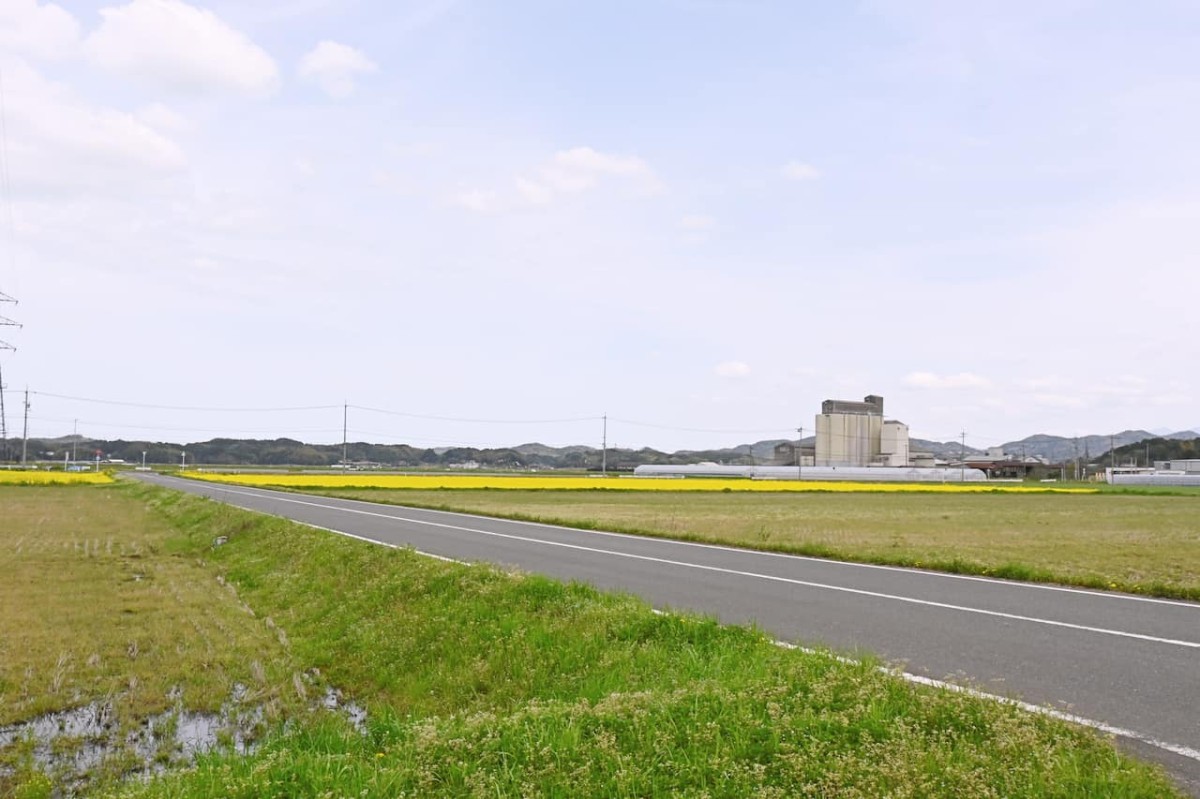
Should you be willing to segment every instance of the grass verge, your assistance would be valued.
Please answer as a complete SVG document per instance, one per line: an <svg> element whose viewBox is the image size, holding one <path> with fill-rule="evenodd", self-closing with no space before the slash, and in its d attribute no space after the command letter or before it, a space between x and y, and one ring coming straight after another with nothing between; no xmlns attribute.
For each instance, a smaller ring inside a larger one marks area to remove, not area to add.
<svg viewBox="0 0 1200 799"><path fill-rule="evenodd" d="M428 491L372 489L321 490L306 493L441 510L469 512L511 519L720 544L851 561L925 568L955 573L1052 583L1200 601L1200 494L1170 495L1139 493L1060 494L935 494L890 493L700 494L520 491Z"/></svg>
<svg viewBox="0 0 1200 799"><path fill-rule="evenodd" d="M148 559L158 568L177 560L198 587L219 586L212 602L237 590L232 614L283 675L314 674L369 709L369 722L361 733L339 716L308 712L295 703L280 706L289 721L246 756L220 750L200 757L194 767L142 782L104 783L99 793L112 797L481 796L631 796L1178 797L1161 771L1121 756L1109 741L1061 722L956 693L916 687L881 673L871 663L846 664L827 656L779 649L755 630L722 626L704 618L654 614L638 599L485 567L459 565L374 546L173 492L132 485L92 489L30 490L36 504L70 500L86 520L101 508L123 529L142 513L145 530L166 533ZM10 543L40 537L36 510L22 533L4 527L3 551L13 566L27 551ZM210 635L213 659L228 654L231 672L252 655L232 656L236 638ZM161 666L178 671L195 663L166 653ZM311 689L297 676L290 690L298 696ZM45 787L31 777L12 792ZM77 571L78 558L59 566L64 575ZM99 629L114 622L107 616L90 620ZM270 680L265 691L287 691Z"/></svg>

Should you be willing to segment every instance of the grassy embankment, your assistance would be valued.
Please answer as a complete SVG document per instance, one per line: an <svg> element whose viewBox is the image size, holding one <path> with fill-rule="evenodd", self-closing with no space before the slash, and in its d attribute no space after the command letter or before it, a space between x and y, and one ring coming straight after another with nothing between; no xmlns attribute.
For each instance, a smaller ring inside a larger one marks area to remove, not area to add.
<svg viewBox="0 0 1200 799"><path fill-rule="evenodd" d="M570 526L742 546L789 553L1132 592L1200 601L1200 491L1167 496L1133 492L1084 494L822 493L657 492L464 490L308 489L309 493L428 508L461 511Z"/></svg>
<svg viewBox="0 0 1200 799"><path fill-rule="evenodd" d="M726 796L1083 796L1160 797L1176 795L1158 771L1121 757L1107 740L1054 720L958 694L915 687L864 665L778 648L752 630L724 627L701 618L657 615L636 599L536 577L447 563L374 546L147 486L0 489L0 564L19 580L2 583L0 705L6 722L108 696L124 710L123 724L175 700L211 708L239 681L255 688L249 702L274 706L274 717L294 720L286 731L276 728L251 755L207 754L190 770L169 773L148 783L100 784L101 793L143 797L367 795ZM335 685L371 711L365 734L340 717L307 709L314 690ZM48 787L27 761L0 786L0 793L43 796Z"/></svg>

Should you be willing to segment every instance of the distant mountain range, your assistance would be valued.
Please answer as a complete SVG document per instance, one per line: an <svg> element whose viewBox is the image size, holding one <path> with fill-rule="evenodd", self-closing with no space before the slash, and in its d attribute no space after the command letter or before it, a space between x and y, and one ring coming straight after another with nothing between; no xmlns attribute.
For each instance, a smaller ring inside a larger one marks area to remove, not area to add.
<svg viewBox="0 0 1200 799"><path fill-rule="evenodd" d="M1113 447L1120 448L1150 440L1187 441L1200 438L1200 430L1184 430L1161 435L1144 430L1126 430L1116 434L1073 437L1038 434L999 445L999 449L1006 454L1017 458L1036 457L1055 464L1077 459L1092 461L1110 452ZM694 453L683 451L673 453L672 457L705 454L707 460L719 460L730 461L736 458L751 458L759 462L766 462L773 457L776 446L786 443L795 444L795 440L771 439L727 449ZM985 455L987 450L962 445L960 441L941 442L916 438L911 438L910 450L932 453L938 459L951 460L958 459L965 453L968 457ZM815 446L815 437L807 437L799 441L802 446Z"/></svg>
<svg viewBox="0 0 1200 799"><path fill-rule="evenodd" d="M1088 435L1075 438L1040 434L1030 436L1024 439L1003 444L1002 449L1008 454L1043 458L1051 462L1062 462L1076 459L1093 460L1113 449L1154 439L1179 440L1189 440L1200 437L1200 432L1193 430L1180 431L1160 436L1145 430L1127 430L1109 435Z"/></svg>
<svg viewBox="0 0 1200 799"><path fill-rule="evenodd" d="M772 463L777 445L795 443L786 439L769 439L727 448L665 452L647 448L637 450L614 448L602 454L599 448L581 445L554 447L534 442L506 448L424 448L351 441L346 451L351 462L367 462L388 466L442 468L546 468L599 469L602 463L610 470L630 469L640 464L681 464L707 461L731 464L758 465ZM30 439L28 449L32 459L61 460L74 444L80 460L93 459L98 451L104 458L140 462L144 451L149 463L179 463L185 450L188 462L221 465L337 465L342 459L342 446L308 444L290 439L259 440L221 439L183 444L141 441L101 440L67 436L57 439ZM1119 456L1144 462L1147 449L1153 459L1189 457L1200 445L1180 445L1200 438L1198 430L1184 430L1160 436L1146 430L1127 430L1116 434L1069 437L1039 434L999 446L1005 454L1019 458L1036 457L1056 464L1078 459L1097 463L1115 445ZM928 452L942 460L956 460L964 451L967 456L982 456L986 451L964 446L958 441L941 442L911 438L910 450ZM7 439L7 452L0 452L0 461L20 458L20 440ZM815 437L801 439L801 446L815 445ZM1146 448L1132 446L1146 441Z"/></svg>

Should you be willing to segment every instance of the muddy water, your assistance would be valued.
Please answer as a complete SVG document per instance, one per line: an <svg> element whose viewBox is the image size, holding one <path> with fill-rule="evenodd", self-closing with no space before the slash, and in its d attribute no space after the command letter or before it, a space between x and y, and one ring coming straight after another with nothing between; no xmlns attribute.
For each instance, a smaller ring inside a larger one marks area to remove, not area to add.
<svg viewBox="0 0 1200 799"><path fill-rule="evenodd" d="M23 743L31 748L34 764L56 782L56 796L72 796L87 785L89 780L108 760L119 761L130 776L151 776L172 767L189 764L197 755L220 748L239 753L248 753L265 730L263 707L244 705L247 689L239 684L218 713L201 713L183 709L179 692L171 694L177 707L144 719L132 730L119 724L112 701L102 701L65 711L50 713L22 723L0 728L0 751ZM328 686L317 707L343 715L360 733L365 733L367 712L355 703L345 700L340 690ZM11 770L0 764L0 776Z"/></svg>

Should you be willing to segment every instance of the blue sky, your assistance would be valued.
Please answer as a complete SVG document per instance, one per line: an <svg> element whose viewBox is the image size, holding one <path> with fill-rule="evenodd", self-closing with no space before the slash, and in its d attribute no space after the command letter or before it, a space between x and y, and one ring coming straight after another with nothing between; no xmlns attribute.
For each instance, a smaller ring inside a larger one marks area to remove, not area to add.
<svg viewBox="0 0 1200 799"><path fill-rule="evenodd" d="M0 47L9 176L0 290L22 301L0 309L25 327L0 331L19 351L0 354L14 430L14 390L36 390L30 433L84 432L97 437L205 438L218 433L340 440L341 410L272 413L229 409L351 404L413 415L351 414L351 436L419 444L599 443L599 415L610 414L609 439L623 446L708 447L784 436L811 423L822 399L880 394L915 436L989 445L1039 432L1067 435L1200 425L1195 314L1200 246L1200 7L1191 2L903 2L819 3L681 0L600 3L439 1L405 2L43 2L0 0ZM49 394L215 410L186 411L61 400Z"/></svg>

